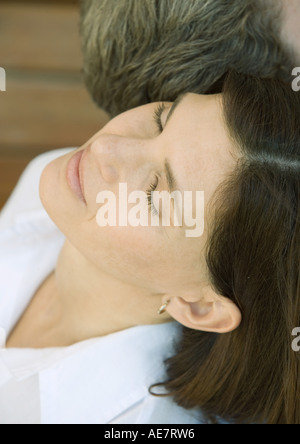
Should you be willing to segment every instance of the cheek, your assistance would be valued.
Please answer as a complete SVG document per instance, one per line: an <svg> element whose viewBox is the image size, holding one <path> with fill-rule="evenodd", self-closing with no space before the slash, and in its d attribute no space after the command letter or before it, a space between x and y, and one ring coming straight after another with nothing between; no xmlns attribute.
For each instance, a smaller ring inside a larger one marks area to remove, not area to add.
<svg viewBox="0 0 300 444"><path fill-rule="evenodd" d="M145 284L157 286L167 279L174 273L174 255L170 246L156 231L154 227L110 227L100 228L94 220L82 225L70 240L83 255L98 268L109 274L113 274L116 278L131 282L135 282L141 285Z"/></svg>
<svg viewBox="0 0 300 444"><path fill-rule="evenodd" d="M118 261L125 263L132 264L139 267L149 267L154 257L158 257L160 261L163 260L163 251L166 253L167 249L160 251L160 246L157 237L154 232L153 228L141 227L109 227L101 228L95 223L91 223L85 232L89 236L93 230L94 235L91 241L101 249L104 249L109 256L114 257Z"/></svg>

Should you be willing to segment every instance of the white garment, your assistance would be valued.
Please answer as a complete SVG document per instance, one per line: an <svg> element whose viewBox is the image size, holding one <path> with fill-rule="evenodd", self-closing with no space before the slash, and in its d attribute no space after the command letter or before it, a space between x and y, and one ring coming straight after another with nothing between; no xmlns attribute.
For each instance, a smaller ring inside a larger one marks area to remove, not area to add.
<svg viewBox="0 0 300 444"><path fill-rule="evenodd" d="M87 340L68 347L39 349L5 349L5 340L29 303L39 286L54 269L65 238L48 216L40 201L38 189L41 172L47 164L56 158L72 150L65 149L48 152L34 159L25 170L15 190L0 215L0 424L196 424L201 422L199 411L188 411L176 405L170 397L154 397L147 392L151 384L161 382L166 378L163 361L173 353L173 345L180 332L180 325L175 322L152 326L139 326L103 337Z"/></svg>

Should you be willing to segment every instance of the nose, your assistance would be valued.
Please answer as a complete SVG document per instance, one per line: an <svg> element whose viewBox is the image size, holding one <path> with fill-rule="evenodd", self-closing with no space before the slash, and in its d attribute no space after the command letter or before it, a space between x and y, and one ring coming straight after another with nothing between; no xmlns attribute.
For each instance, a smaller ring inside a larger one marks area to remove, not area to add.
<svg viewBox="0 0 300 444"><path fill-rule="evenodd" d="M154 147L150 147L152 141L143 139L137 139L114 135L107 134L103 134L91 143L91 152L104 180L108 183L127 182L129 177L133 177L138 171L150 169L154 167L155 161L155 151Z"/></svg>

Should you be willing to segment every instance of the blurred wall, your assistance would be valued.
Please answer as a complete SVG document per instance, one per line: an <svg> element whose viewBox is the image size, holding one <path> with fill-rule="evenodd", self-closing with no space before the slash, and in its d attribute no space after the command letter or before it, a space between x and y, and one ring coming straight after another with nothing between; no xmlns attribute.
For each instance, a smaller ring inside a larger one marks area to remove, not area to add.
<svg viewBox="0 0 300 444"><path fill-rule="evenodd" d="M79 147L100 129L108 121L108 117L103 111L96 108L85 89L82 78L82 61L78 29L79 17L77 0L0 1L0 66L6 70L6 92L0 92L0 210L9 196L23 170L29 161L41 153L53 149L65 147Z"/></svg>

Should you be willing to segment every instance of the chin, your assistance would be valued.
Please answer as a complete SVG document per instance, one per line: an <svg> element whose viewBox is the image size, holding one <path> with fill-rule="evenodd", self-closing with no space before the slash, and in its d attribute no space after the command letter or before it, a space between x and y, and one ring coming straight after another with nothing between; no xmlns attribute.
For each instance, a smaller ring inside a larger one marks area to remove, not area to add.
<svg viewBox="0 0 300 444"><path fill-rule="evenodd" d="M75 226L79 223L84 216L84 212L81 215L82 207L72 193L68 186L65 175L66 168L70 155L68 155L56 159L46 166L41 175L39 187L39 193L41 202L48 215L63 234L68 238L68 233L73 231Z"/></svg>
<svg viewBox="0 0 300 444"><path fill-rule="evenodd" d="M45 167L41 175L39 187L39 193L42 204L51 219L57 224L59 218L59 214L61 211L65 211L66 205L63 205L63 201L67 201L64 198L65 190L62 184L60 171L61 171L61 159L56 159Z"/></svg>

